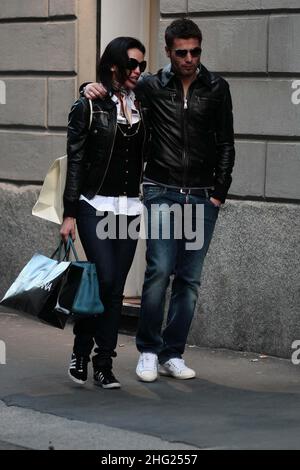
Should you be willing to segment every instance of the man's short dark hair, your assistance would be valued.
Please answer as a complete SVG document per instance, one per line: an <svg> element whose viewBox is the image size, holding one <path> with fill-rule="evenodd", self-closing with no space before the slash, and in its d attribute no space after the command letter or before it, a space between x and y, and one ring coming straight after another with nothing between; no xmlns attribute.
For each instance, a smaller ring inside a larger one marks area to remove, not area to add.
<svg viewBox="0 0 300 470"><path fill-rule="evenodd" d="M202 40L202 33L200 29L195 22L189 19L185 18L181 18L173 21L166 29L165 34L165 39L167 47L170 48L173 46L174 39L185 39L194 38L198 39L201 44Z"/></svg>

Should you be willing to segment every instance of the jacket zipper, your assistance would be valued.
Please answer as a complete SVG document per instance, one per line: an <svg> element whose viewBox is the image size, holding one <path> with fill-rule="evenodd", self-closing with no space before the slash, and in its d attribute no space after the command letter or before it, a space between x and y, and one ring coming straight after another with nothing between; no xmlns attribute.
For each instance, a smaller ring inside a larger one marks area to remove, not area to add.
<svg viewBox="0 0 300 470"><path fill-rule="evenodd" d="M182 92L182 96L183 110L182 114L183 142L183 163L184 167L183 184L183 188L184 188L188 187L186 185L187 175L189 164L189 159L187 145L188 138L187 127L188 118L189 104L191 94L191 90L194 82L192 82L188 89L186 97L184 95L184 90L182 85L181 83Z"/></svg>
<svg viewBox="0 0 300 470"><path fill-rule="evenodd" d="M184 169L183 176L183 188L187 187L186 186L186 180L188 165L188 156L186 142L187 144L187 136L186 127L187 123L188 103L188 92L186 98L184 95L184 90L182 85L181 83L182 91L182 118L183 140L183 165Z"/></svg>
<svg viewBox="0 0 300 470"><path fill-rule="evenodd" d="M142 150L142 162L140 178L139 182L141 185L144 169L144 162L145 146L147 135L146 130L143 113L142 108L140 105L140 113L143 126L144 134Z"/></svg>

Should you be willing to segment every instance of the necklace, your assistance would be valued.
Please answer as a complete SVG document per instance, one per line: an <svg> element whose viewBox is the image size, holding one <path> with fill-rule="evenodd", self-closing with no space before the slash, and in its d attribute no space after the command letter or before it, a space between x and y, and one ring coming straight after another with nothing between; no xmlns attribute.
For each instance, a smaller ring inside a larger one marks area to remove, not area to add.
<svg viewBox="0 0 300 470"><path fill-rule="evenodd" d="M135 136L137 134L138 134L140 128L141 120L142 119L140 119L137 125L137 126L136 130L132 133L128 134L128 133L123 131L120 124L118 123L117 122L117 126L124 138L125 137L130 137L128 138Z"/></svg>

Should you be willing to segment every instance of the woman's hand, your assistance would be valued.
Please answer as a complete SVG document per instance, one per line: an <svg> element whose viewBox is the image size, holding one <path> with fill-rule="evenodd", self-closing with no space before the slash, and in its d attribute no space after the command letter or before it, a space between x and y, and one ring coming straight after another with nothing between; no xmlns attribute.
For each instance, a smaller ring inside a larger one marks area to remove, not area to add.
<svg viewBox="0 0 300 470"><path fill-rule="evenodd" d="M75 221L76 219L72 217L66 217L63 222L61 226L60 233L61 237L65 244L66 243L67 243L69 235L71 236L73 241L75 241L76 236L75 235Z"/></svg>
<svg viewBox="0 0 300 470"><path fill-rule="evenodd" d="M102 84L103 83L89 83L84 89L84 96L88 99L93 99L91 100L98 98L103 99L105 98L107 94L107 90L106 89Z"/></svg>

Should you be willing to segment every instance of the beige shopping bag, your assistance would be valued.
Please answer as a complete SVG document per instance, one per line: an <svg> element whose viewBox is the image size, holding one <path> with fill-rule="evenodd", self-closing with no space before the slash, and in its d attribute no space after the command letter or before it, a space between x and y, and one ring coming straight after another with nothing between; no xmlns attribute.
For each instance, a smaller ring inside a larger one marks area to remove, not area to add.
<svg viewBox="0 0 300 470"><path fill-rule="evenodd" d="M63 220L63 194L65 186L67 167L67 156L65 155L58 158L54 161L49 170L44 181L40 194L37 201L32 210L32 215L45 219L58 224L61 224Z"/></svg>

